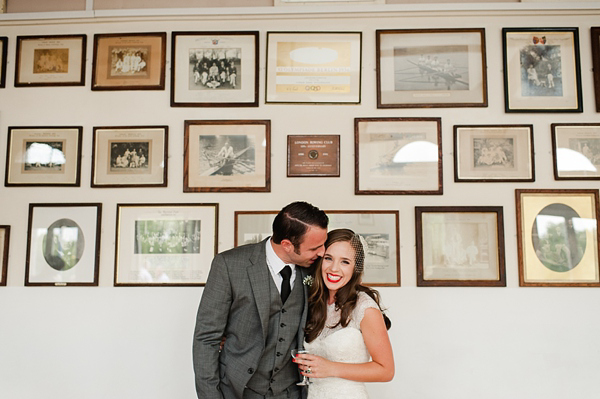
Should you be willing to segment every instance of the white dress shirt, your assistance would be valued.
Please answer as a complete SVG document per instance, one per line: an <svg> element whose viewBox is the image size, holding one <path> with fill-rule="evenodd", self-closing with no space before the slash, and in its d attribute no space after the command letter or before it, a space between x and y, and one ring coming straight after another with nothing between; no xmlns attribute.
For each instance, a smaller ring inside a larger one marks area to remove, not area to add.
<svg viewBox="0 0 600 399"><path fill-rule="evenodd" d="M281 293L281 287L283 279L279 272L287 265L291 267L292 272L290 280L290 287L293 288L296 275L296 266L293 264L287 264L280 259L275 252L273 248L271 238L266 243L266 259L268 267L274 282L277 287L279 292Z"/></svg>

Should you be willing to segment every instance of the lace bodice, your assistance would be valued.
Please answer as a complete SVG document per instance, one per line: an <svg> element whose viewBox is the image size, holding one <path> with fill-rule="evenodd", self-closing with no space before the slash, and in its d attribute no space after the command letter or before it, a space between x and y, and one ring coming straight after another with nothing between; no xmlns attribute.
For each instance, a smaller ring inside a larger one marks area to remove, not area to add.
<svg viewBox="0 0 600 399"><path fill-rule="evenodd" d="M345 328L340 325L332 328L339 321L341 312L335 308L335 304L329 305L327 311L327 318L325 327L319 336L310 343L305 343L305 347L310 353L326 358L331 361L349 363L362 363L370 361L370 356L363 339L360 324L364 316L365 310L369 308L378 308L376 302L365 293L360 292L356 306L351 315L351 320ZM308 394L308 399L326 399L340 397L347 399L367 399L368 395L364 383L336 378L315 378L309 387Z"/></svg>

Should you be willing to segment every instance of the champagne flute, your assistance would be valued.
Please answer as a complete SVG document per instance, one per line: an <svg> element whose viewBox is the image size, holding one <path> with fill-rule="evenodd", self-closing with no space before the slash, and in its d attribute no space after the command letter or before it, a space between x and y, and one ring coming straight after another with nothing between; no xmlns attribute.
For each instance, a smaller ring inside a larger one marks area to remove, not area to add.
<svg viewBox="0 0 600 399"><path fill-rule="evenodd" d="M298 354L309 354L308 350L302 349L292 349L291 351L291 355L295 360ZM307 376L303 375L303 380L295 385L303 386L306 386L312 383Z"/></svg>

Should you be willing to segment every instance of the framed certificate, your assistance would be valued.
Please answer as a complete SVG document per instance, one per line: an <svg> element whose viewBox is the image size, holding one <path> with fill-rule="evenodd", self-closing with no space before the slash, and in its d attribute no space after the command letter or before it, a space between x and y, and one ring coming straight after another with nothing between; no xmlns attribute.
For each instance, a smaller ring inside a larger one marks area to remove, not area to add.
<svg viewBox="0 0 600 399"><path fill-rule="evenodd" d="M267 50L266 103L340 103L359 104L361 97L361 54L362 32L267 32Z"/></svg>
<svg viewBox="0 0 600 399"><path fill-rule="evenodd" d="M287 177L340 177L340 135L288 135L288 150Z"/></svg>

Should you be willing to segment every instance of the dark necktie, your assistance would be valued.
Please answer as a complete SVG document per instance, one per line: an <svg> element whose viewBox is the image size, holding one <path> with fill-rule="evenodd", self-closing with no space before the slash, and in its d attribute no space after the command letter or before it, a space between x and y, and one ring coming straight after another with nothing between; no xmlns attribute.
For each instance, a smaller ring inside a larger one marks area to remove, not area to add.
<svg viewBox="0 0 600 399"><path fill-rule="evenodd" d="M283 278L281 289L281 297L282 303L285 303L291 291L290 280L292 272L290 266L286 265L280 272L280 274Z"/></svg>

